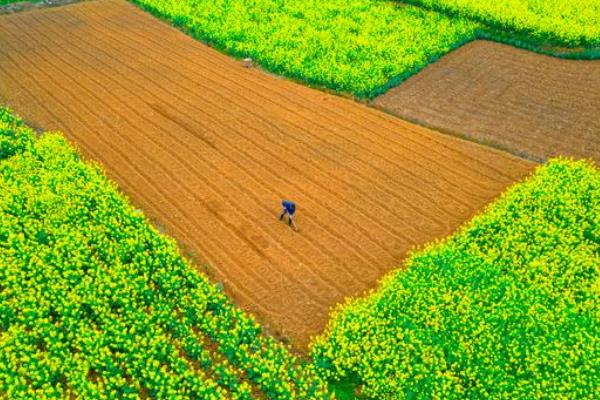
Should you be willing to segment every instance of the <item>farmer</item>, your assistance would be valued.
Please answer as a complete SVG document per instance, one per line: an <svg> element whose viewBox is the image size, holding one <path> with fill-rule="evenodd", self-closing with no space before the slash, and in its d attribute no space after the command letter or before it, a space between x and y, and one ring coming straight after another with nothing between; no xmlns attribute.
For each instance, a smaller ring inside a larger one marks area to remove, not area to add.
<svg viewBox="0 0 600 400"><path fill-rule="evenodd" d="M288 223L291 228L292 225L297 232L298 230L296 223L295 225L294 218L296 207L295 203L291 201L287 200L283 200L282 203L282 210L281 214L279 218L280 222L284 217L287 213L289 221Z"/></svg>

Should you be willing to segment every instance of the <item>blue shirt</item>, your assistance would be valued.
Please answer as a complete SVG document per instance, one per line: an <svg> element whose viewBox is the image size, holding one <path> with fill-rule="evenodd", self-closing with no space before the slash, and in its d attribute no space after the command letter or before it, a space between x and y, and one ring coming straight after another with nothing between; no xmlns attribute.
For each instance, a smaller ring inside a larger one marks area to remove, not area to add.
<svg viewBox="0 0 600 400"><path fill-rule="evenodd" d="M282 203L283 208L287 211L288 214L293 215L295 212L295 203L291 201L287 200L283 200Z"/></svg>

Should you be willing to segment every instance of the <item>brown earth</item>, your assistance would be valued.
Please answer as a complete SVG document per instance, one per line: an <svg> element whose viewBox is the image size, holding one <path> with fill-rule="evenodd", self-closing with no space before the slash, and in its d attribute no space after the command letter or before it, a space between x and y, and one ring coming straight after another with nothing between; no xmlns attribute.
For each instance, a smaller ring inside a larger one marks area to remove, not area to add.
<svg viewBox="0 0 600 400"><path fill-rule="evenodd" d="M558 155L565 155L577 158L593 158L600 166L600 60L590 61L567 60L550 57L488 41L475 41L447 55L394 89L374 100L374 105L400 117L446 132L463 136L482 143L490 144L528 158L539 161Z"/></svg>
<svg viewBox="0 0 600 400"><path fill-rule="evenodd" d="M141 209L189 249L240 305L257 314L273 333L287 337L300 349L325 326L329 307L374 286L383 274L398 265L412 247L449 234L512 183L528 174L535 165L504 153L418 127L371 108L250 69L171 28L123 1L104 0L0 17L0 101L9 105L35 126L64 131L86 155L104 164L108 173ZM300 233L295 233L277 219L282 197L297 201Z"/></svg>

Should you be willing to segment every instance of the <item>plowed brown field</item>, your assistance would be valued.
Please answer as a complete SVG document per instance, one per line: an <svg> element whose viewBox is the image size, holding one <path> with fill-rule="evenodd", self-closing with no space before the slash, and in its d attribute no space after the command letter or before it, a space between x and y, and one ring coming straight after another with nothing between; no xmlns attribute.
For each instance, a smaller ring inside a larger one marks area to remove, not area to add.
<svg viewBox="0 0 600 400"><path fill-rule="evenodd" d="M137 205L198 256L199 262L208 264L216 279L224 281L225 290L242 306L260 316L272 330L290 337L300 348L326 324L328 307L373 286L385 272L398 265L411 247L448 234L535 165L512 156L412 125L370 108L247 68L181 33L123 1L103 0L52 9L0 17L0 98L37 127L62 130L90 157L99 161ZM282 197L297 201L300 233L295 233L277 219Z"/></svg>
<svg viewBox="0 0 600 400"><path fill-rule="evenodd" d="M566 155L578 158L591 158L600 164L600 60L590 61L565 60L541 55L509 46L486 41L475 41L456 50L374 101L375 105L401 117L438 129L468 137L477 141L492 144L517 154L541 161L553 156Z"/></svg>

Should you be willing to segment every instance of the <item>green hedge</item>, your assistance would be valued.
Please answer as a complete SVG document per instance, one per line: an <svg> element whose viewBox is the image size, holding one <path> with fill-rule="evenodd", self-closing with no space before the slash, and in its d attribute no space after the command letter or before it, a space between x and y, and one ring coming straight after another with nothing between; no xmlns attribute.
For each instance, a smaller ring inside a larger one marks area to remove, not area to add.
<svg viewBox="0 0 600 400"><path fill-rule="evenodd" d="M597 397L600 359L600 172L591 162L556 159L539 168L530 179L515 186L457 233L445 241L434 243L410 256L405 270L395 272L386 277L375 292L337 307L324 334L313 341L312 352L316 366L330 379L343 380L352 377L364 385L363 393L375 399L432 398L458 399L471 398L583 399Z"/></svg>
<svg viewBox="0 0 600 400"><path fill-rule="evenodd" d="M134 209L97 166L81 161L76 151L59 134L45 134L42 138L34 140L26 150L0 162L0 398L23 399L65 398L98 399L136 399L144 396L154 398L239 399L263 398L294 399L330 399L325 385L312 368L291 354L288 348L263 334L253 318L234 306L220 289L198 272L180 256L175 242L157 232L139 210ZM25 127L4 111L2 132L13 126Z"/></svg>

